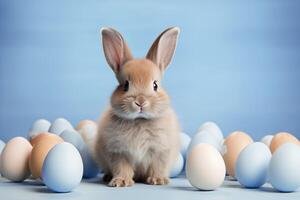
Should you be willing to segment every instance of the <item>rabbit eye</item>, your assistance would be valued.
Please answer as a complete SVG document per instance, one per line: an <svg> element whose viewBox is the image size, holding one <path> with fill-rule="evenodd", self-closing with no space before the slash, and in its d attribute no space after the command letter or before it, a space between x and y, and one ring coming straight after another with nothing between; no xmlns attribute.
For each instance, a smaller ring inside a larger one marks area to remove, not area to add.
<svg viewBox="0 0 300 200"><path fill-rule="evenodd" d="M157 81L154 81L153 83L153 87L154 91L157 91L158 88Z"/></svg>
<svg viewBox="0 0 300 200"><path fill-rule="evenodd" d="M129 89L129 83L126 79L123 89L126 93Z"/></svg>

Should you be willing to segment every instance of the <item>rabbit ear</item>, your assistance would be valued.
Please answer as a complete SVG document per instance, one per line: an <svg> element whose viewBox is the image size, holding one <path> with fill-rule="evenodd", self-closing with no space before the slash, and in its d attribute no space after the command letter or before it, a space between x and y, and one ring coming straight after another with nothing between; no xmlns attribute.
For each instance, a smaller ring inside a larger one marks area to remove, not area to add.
<svg viewBox="0 0 300 200"><path fill-rule="evenodd" d="M161 71L164 71L170 63L175 51L178 37L180 30L178 27L172 27L165 30L165 31L161 33L152 45L150 49L147 54L146 58L151 60L152 61L159 67Z"/></svg>
<svg viewBox="0 0 300 200"><path fill-rule="evenodd" d="M129 60L133 58L130 51L125 41L120 33L115 30L111 28L102 28L101 32L102 34L102 40L104 52L106 59L108 63L115 73L118 73L122 65Z"/></svg>

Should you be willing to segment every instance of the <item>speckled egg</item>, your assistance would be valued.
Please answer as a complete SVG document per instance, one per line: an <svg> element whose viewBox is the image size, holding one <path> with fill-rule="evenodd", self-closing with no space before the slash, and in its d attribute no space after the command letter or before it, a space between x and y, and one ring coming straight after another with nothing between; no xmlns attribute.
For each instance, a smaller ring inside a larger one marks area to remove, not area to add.
<svg viewBox="0 0 300 200"><path fill-rule="evenodd" d="M233 177L235 177L235 169L236 161L240 152L248 145L252 143L253 143L253 141L251 137L245 133L240 131L236 131L232 133L225 139L224 144L224 148L225 150L223 156L226 166L226 170L229 175Z"/></svg>
<svg viewBox="0 0 300 200"><path fill-rule="evenodd" d="M279 132L281 133L277 133L273 138L270 145L270 149L272 153L273 154L276 150L277 149L283 144L289 142L299 145L300 145L300 144L297 138L291 134L286 132Z"/></svg>
<svg viewBox="0 0 300 200"><path fill-rule="evenodd" d="M14 181L19 182L24 180L29 177L30 173L30 171L28 165L29 156L31 152L32 148L31 144L25 138L21 137L15 137L8 142L4 148L1 154L1 158L0 167L2 176L3 176L12 181Z"/></svg>

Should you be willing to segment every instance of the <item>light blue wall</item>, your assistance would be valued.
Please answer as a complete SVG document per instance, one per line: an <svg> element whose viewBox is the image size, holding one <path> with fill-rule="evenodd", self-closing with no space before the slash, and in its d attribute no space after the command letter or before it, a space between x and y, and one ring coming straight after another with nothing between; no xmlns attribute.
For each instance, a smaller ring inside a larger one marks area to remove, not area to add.
<svg viewBox="0 0 300 200"><path fill-rule="evenodd" d="M250 1L169 1L143 1L139 0L123 1L33 1L1 0L0 8L0 137L6 141L10 138L19 135L25 135L32 122L38 118L54 119L61 116L65 117L75 124L82 119L88 118L97 119L108 102L109 97L116 84L113 73L107 65L100 44L99 31L102 26L111 26L123 33L134 55L138 57L144 56L156 36L168 26L179 26L182 30L176 54L172 64L165 75L164 84L172 98L174 106L179 116L183 129L190 134L194 133L200 124L208 120L214 120L220 125L226 135L231 131L239 129L249 132L256 140L265 134L286 130L300 137L300 22L300 1L279 0L269 1L258 0Z"/></svg>

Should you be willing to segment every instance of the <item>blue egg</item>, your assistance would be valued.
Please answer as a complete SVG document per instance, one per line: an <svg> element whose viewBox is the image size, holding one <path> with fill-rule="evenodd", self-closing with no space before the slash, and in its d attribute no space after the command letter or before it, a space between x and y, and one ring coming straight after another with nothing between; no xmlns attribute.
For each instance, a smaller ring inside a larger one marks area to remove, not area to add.
<svg viewBox="0 0 300 200"><path fill-rule="evenodd" d="M66 129L68 130L64 130L60 135L61 138L66 142L68 142L74 145L78 150L79 151L80 151L84 148L85 144L85 143L82 138L80 134L75 130Z"/></svg>
<svg viewBox="0 0 300 200"><path fill-rule="evenodd" d="M184 159L181 153L180 154L179 152L176 160L170 172L170 177L173 178L178 176L182 172L184 165Z"/></svg>
<svg viewBox="0 0 300 200"><path fill-rule="evenodd" d="M194 135L194 136L191 141L189 145L187 153L189 154L193 147L201 143L205 143L209 144L213 146L220 152L221 152L222 148L222 144L219 142L217 138L208 131L204 130L203 130Z"/></svg>
<svg viewBox="0 0 300 200"><path fill-rule="evenodd" d="M58 192L69 192L73 190L76 186L80 184L82 178L83 172L83 165L81 157L77 149L70 143L65 142L56 145L50 150L45 159L42 169L42 177L43 181L47 187L53 191Z"/></svg>
<svg viewBox="0 0 300 200"><path fill-rule="evenodd" d="M44 119L38 119L40 120L36 120L32 125L30 129L28 134L31 139L35 137L39 134L43 132L48 132L51 125L51 124L48 120Z"/></svg>
<svg viewBox="0 0 300 200"><path fill-rule="evenodd" d="M1 139L0 142L0 156L1 154L1 153L5 146L5 144Z"/></svg>
<svg viewBox="0 0 300 200"><path fill-rule="evenodd" d="M89 149L87 145L82 138L80 134L76 131L67 129L68 130L64 130L60 135L64 140L66 142L68 142L74 145L78 150L82 158L83 162L84 169L83 178L92 178L96 176L99 172L99 168L93 159Z"/></svg>
<svg viewBox="0 0 300 200"><path fill-rule="evenodd" d="M83 177L86 178L92 178L96 176L101 171L94 160L90 151L87 145L86 145L80 150L80 154L82 158L84 169Z"/></svg>
<svg viewBox="0 0 300 200"><path fill-rule="evenodd" d="M242 150L237 159L235 167L235 175L240 184L248 188L257 188L263 185L267 180L267 178L268 166L272 155L268 147L263 143L259 142L256 142L249 145Z"/></svg>
<svg viewBox="0 0 300 200"><path fill-rule="evenodd" d="M180 151L184 158L186 158L186 156L189 144L190 144L191 140L190 136L185 133L182 132L180 135L181 142L181 146Z"/></svg>
<svg viewBox="0 0 300 200"><path fill-rule="evenodd" d="M59 118L55 120L52 124L49 129L49 132L55 134L60 135L63 131L68 129L70 130L74 130L74 129L70 122L67 120L63 118Z"/></svg>
<svg viewBox="0 0 300 200"><path fill-rule="evenodd" d="M286 143L282 145L281 145L274 153L271 159L268 171L269 176L269 180L272 186L279 191L284 192L292 192L296 190L300 187L300 146L296 144L292 143Z"/></svg>

